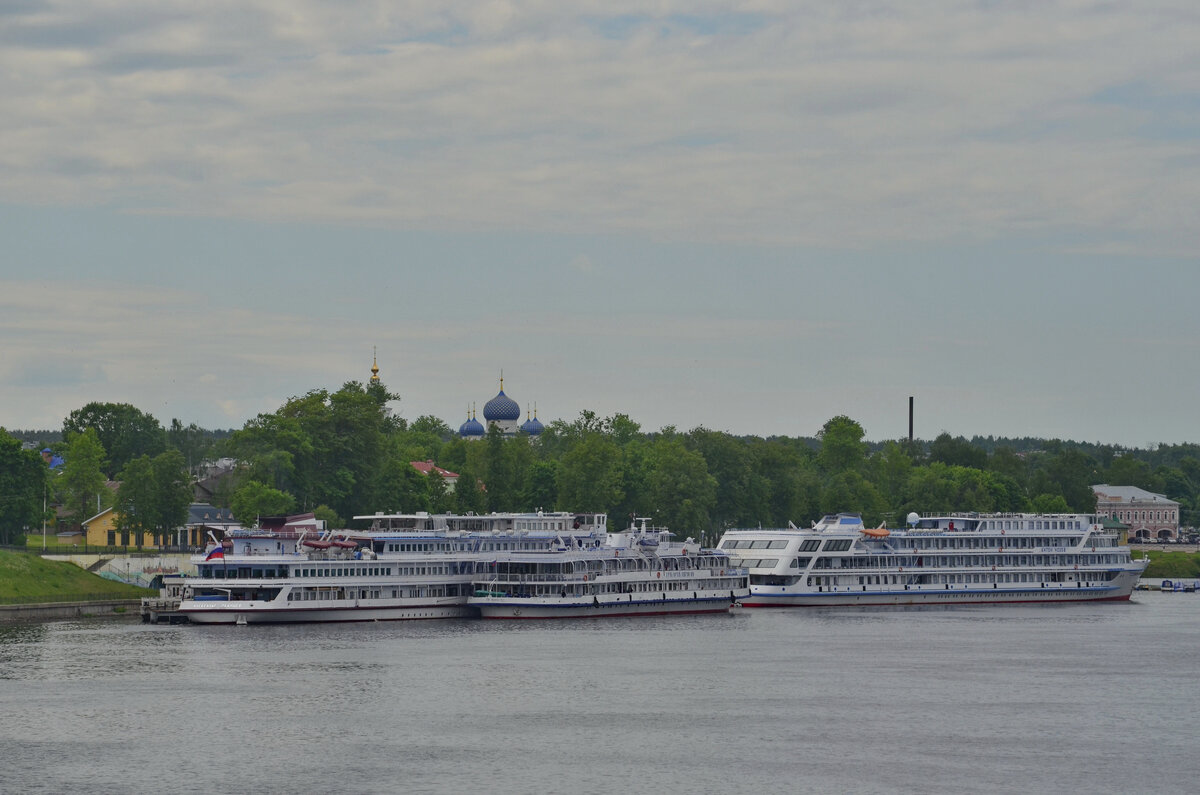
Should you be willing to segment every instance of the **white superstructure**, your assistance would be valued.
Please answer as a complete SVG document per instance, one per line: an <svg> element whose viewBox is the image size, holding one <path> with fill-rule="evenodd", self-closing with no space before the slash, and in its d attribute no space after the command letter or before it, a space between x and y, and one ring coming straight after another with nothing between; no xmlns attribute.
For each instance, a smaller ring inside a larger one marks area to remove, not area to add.
<svg viewBox="0 0 1200 795"><path fill-rule="evenodd" d="M549 550L567 543L579 545L604 543L607 518L602 514L545 513L476 515L382 514L354 517L371 521L371 529L318 532L314 530L240 530L193 558L199 576L186 578L178 613L194 623L278 623L452 618L470 615L467 600L471 583L490 562L511 554Z"/></svg>
<svg viewBox="0 0 1200 795"><path fill-rule="evenodd" d="M1131 559L1129 548L1103 529L1092 514L951 514L923 517L910 513L905 529L866 528L856 513L825 516L811 528L727 530L718 547L750 572L751 596L740 603L747 607L792 606L944 604L1127 600L1147 562Z"/></svg>
<svg viewBox="0 0 1200 795"><path fill-rule="evenodd" d="M704 549L691 539L676 543L665 529L649 527L647 518L623 532L608 534L604 539L568 539L552 549L512 553L488 563L483 577L476 578L468 604L478 608L484 619L518 619L660 615L727 612L735 602L749 595L747 571L732 564L726 551Z"/></svg>

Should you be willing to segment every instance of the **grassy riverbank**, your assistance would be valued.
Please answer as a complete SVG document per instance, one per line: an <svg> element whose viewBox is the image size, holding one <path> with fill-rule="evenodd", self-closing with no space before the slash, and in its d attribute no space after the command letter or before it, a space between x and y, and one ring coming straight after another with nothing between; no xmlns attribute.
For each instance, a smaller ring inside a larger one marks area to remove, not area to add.
<svg viewBox="0 0 1200 795"><path fill-rule="evenodd" d="M1147 550L1145 554L1150 558L1151 562L1142 576L1152 578L1200 578L1200 554L1178 551L1156 550ZM1139 552L1134 555L1139 559L1143 553Z"/></svg>
<svg viewBox="0 0 1200 795"><path fill-rule="evenodd" d="M22 604L56 602L85 601L126 598L133 599L156 594L154 590L131 586L104 578L66 562L48 561L36 555L0 549L0 604Z"/></svg>

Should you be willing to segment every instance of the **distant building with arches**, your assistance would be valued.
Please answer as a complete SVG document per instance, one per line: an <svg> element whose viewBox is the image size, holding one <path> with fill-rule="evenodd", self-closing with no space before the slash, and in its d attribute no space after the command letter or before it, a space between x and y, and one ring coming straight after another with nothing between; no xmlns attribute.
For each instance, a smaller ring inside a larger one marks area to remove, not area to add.
<svg viewBox="0 0 1200 795"><path fill-rule="evenodd" d="M1178 538L1179 526L1179 503L1162 495L1132 486L1117 486L1105 484L1092 485L1096 500L1096 513L1098 517L1116 519L1128 527L1128 539L1135 542L1143 539L1174 540Z"/></svg>

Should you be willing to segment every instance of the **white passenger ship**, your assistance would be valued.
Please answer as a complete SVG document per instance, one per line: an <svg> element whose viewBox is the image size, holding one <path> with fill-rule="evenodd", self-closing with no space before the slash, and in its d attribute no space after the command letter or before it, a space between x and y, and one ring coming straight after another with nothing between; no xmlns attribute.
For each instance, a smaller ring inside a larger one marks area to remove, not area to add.
<svg viewBox="0 0 1200 795"><path fill-rule="evenodd" d="M473 592L468 601L486 619L533 619L711 613L727 612L733 604L749 595L748 571L733 564L725 551L704 549L691 538L677 543L666 529L650 527L644 517L624 532L609 533L602 539L577 539L548 550L513 552L488 564L486 576L475 579Z"/></svg>
<svg viewBox="0 0 1200 795"><path fill-rule="evenodd" d="M858 514L828 515L810 529L730 530L724 534L718 546L750 571L751 596L740 603L746 607L797 606L948 604L1127 600L1147 562L1133 559L1114 533L1105 532L1095 516L1082 514L956 514L922 517L913 513L904 529L866 528Z"/></svg>
<svg viewBox="0 0 1200 795"><path fill-rule="evenodd" d="M372 522L369 530L317 531L315 525L266 530L238 530L193 558L199 576L185 578L178 613L193 623L247 624L452 618L469 615L467 600L471 583L489 563L507 554L545 551L570 543L578 545L601 543L608 518L602 514L559 513L466 515L382 514L354 517Z"/></svg>

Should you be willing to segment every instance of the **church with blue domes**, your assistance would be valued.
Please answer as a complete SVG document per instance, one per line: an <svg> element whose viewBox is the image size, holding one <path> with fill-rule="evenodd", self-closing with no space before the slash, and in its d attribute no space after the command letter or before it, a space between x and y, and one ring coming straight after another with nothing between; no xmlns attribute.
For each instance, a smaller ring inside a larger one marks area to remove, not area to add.
<svg viewBox="0 0 1200 795"><path fill-rule="evenodd" d="M496 396L487 401L483 409L484 423L479 422L472 410L466 421L459 427L459 433L462 438L470 440L483 438L494 424L506 436L514 436L523 431L534 438L544 430L543 424L534 416L530 418L528 410L526 421L520 424L520 408L517 402L507 395L504 390L504 380L502 375L500 381L500 390Z"/></svg>

